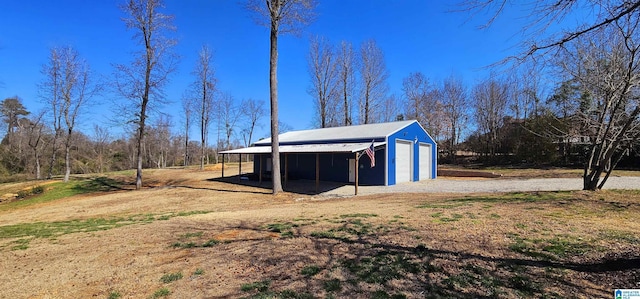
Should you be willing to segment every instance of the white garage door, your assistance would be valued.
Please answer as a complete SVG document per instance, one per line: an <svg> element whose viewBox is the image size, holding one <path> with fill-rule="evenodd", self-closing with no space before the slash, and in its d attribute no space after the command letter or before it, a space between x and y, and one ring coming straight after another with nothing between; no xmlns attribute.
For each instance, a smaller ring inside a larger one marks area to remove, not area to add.
<svg viewBox="0 0 640 299"><path fill-rule="evenodd" d="M431 154L431 144L425 144L421 143L419 147L419 179L422 180L433 178L431 176L431 167L432 163Z"/></svg>
<svg viewBox="0 0 640 299"><path fill-rule="evenodd" d="M395 157L396 165L396 183L400 183L407 182L411 181L412 175L412 143L398 140L396 143L396 153Z"/></svg>

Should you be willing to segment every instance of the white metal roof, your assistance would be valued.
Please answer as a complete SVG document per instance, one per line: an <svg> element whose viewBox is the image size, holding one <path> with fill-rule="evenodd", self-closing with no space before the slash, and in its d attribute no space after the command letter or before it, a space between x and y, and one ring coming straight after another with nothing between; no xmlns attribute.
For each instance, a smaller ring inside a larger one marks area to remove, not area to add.
<svg viewBox="0 0 640 299"><path fill-rule="evenodd" d="M284 133L279 135L279 141L281 144L286 143L296 143L315 142L349 140L356 140L384 138L392 134L415 121L416 120L409 120L407 121L402 121L383 123L326 128L309 130L293 131ZM255 143L255 145L267 145L271 144L271 138L266 138Z"/></svg>
<svg viewBox="0 0 640 299"><path fill-rule="evenodd" d="M369 147L372 143L334 143L330 144L315 144L293 145L285 145L279 146L280 153L353 153L362 151ZM271 154L271 146L254 146L252 147L231 150L220 152L223 154ZM387 142L375 142L374 147L385 145Z"/></svg>

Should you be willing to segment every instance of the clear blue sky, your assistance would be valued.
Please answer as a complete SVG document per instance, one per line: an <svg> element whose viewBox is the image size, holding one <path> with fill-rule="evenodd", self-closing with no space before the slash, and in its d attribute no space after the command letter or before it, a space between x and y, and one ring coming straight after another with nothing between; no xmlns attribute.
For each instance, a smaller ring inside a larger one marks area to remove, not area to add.
<svg viewBox="0 0 640 299"><path fill-rule="evenodd" d="M356 49L363 40L375 39L384 53L390 76L388 81L391 93L401 94L402 79L412 72L420 71L436 82L453 74L462 78L468 87L489 73L484 67L517 52L519 20L505 15L488 30L476 29L482 20L469 20L469 13L450 11L457 8L449 1L324 0L319 2L317 20L304 31L300 37L284 36L280 37L279 83L280 119L295 129L306 129L312 127L313 111L312 99L307 92L309 81L306 58L310 35L322 35L336 44L343 40L351 41ZM131 52L139 48L121 19L124 15L118 8L119 1L102 1L69 0L47 1L5 1L0 7L0 99L18 95L29 111L36 112L44 108L36 85L44 79L40 70L47 61L49 48L56 46L73 46L89 64L100 80L108 80L113 72L112 63L126 63L132 60ZM175 15L176 35L180 44L174 49L181 57L179 68L166 89L167 100L173 102L161 107L161 111L173 115L174 131L179 131L181 121L180 100L183 92L193 80L192 73L199 48L205 43L214 49L214 62L219 89L233 95L238 102L250 98L265 101L268 109L269 90L268 81L269 29L256 25L238 0L167 0L164 13ZM82 119L81 130L90 135L93 121L104 125L113 112L109 105L117 96L109 93L94 99L100 104L91 109L89 116ZM268 133L268 116L261 121L265 125L255 137L265 137Z"/></svg>

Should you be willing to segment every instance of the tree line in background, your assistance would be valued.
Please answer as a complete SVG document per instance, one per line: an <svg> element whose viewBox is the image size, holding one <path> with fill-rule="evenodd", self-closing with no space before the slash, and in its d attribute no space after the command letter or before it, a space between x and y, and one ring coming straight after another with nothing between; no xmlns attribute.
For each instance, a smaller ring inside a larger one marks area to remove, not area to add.
<svg viewBox="0 0 640 299"><path fill-rule="evenodd" d="M499 74L493 73L469 86L454 75L437 82L420 72L410 73L402 80L402 95L389 94L388 73L383 53L374 40L363 41L357 49L347 40L335 45L322 37L311 38L307 59L310 82L308 91L315 104L314 120L317 127L345 126L408 119L417 119L438 143L441 161L452 163L476 162L487 165L580 165L584 167L584 189L592 190L601 189L613 169L620 165L638 167L640 128L640 87L638 17L639 2L627 7L614 0L597 4L604 9L599 22L541 46L533 46L520 58L536 58L546 64L517 62L517 66ZM106 89L94 81L88 65L73 48L53 48L42 72L43 80L38 87L47 112L30 113L18 97L5 99L0 106L6 133L1 143L0 174L5 177L21 174L39 178L62 174L67 181L70 173L88 173L137 168L136 186L141 187L141 168L199 164L201 168L213 158L217 162L217 150L252 144L255 129L265 111L263 102L250 99L238 103L232 95L217 89L211 51L206 45L201 48L193 73L194 80L183 96L183 126L179 131L168 116L161 115L148 124L149 111L163 99L162 89L178 61L170 51L175 42L168 37L172 17L156 12L163 5L157 0L130 0L121 8L129 17L124 23L134 31L134 37L143 48L129 65L115 66L115 91L122 97L131 100L118 109L135 112L124 116L122 121L131 125L126 136L113 137L107 128L96 126L92 137L76 130L79 117L95 96ZM277 111L277 34L297 31L310 21L315 4L308 0L274 0L265 2L248 1L248 9L258 13L262 24L271 28L271 137L280 132ZM552 17L572 9L571 5L543 2L540 12ZM471 9L504 6L506 1L469 1ZM217 130L217 145L209 145L209 130L214 123ZM199 138L190 139L191 125L199 129ZM279 191L274 180L274 194Z"/></svg>
<svg viewBox="0 0 640 299"><path fill-rule="evenodd" d="M52 47L47 64L43 65L41 83L37 86L44 108L43 112L31 113L17 96L5 99L0 103L3 122L7 129L0 145L0 178L17 180L27 177L38 179L64 174L64 181L69 180L70 173L96 173L137 168L136 187L142 187L142 168L198 164L202 167L212 159L218 163L217 151L240 146L240 138L246 146L251 143L255 130L264 114L264 102L248 98L238 103L231 95L216 89L216 81L211 52L207 46L202 47L193 72L194 80L184 93L182 101L184 132L177 134L171 117L160 113L149 125L149 113L164 102L163 88L177 65L177 56L171 51L176 42L170 35L173 17L159 12L163 5L160 0L128 0L120 6L127 17L123 20L128 28L134 31L134 38L142 47L130 64L115 65L114 82L96 83L88 64L73 47ZM117 106L118 124L127 124L125 136L113 136L107 128L96 125L91 135L77 131L77 122L94 103L92 99L105 92L112 92L129 101L119 102ZM199 141L191 140L189 134L191 125L196 125L201 133ZM218 134L215 145L210 145L208 138L210 129L214 124Z"/></svg>
<svg viewBox="0 0 640 299"><path fill-rule="evenodd" d="M568 50L554 59L555 65L546 67L552 71L545 72L534 63L524 64L498 75L494 73L470 86L466 85L462 79L453 75L443 80L430 79L422 72L409 73L403 80L400 95L390 94L388 86L384 55L373 40L365 41L355 53L352 44L345 40L334 46L324 37L313 37L310 41L309 53L307 57L310 82L308 92L314 101L316 126L321 128L409 119L417 119L439 145L440 161L447 163L478 163L486 165L530 165L583 166L589 158L588 149L593 147L592 142L602 137L593 136L593 127L608 117L601 115L603 98L593 97L596 80L585 77L579 70L584 70L593 59L615 54L600 50L593 57L579 56L569 59L573 52L596 51L580 44L579 49ZM639 150L630 141L624 144L624 155L616 157L630 167ZM592 45L606 40L602 39L588 42ZM622 71L625 65L618 65L616 71ZM631 109L634 100L627 103ZM584 126L591 119L592 125ZM614 74L599 74L606 77ZM620 112L630 109L622 107ZM583 82L588 79L594 82Z"/></svg>
<svg viewBox="0 0 640 299"><path fill-rule="evenodd" d="M74 174L99 173L122 170L135 169L137 164L137 140L135 132L130 131L120 136L115 136L108 127L95 125L90 132L74 131L70 132L65 128L56 133L52 122L47 118L45 113L30 113L22 104L20 98L14 97L0 101L0 108L6 130L0 146L0 181L14 181L28 179L43 179L62 175L67 176L67 172ZM216 122L212 127L220 132L219 137L212 145L206 145L202 159L202 143L198 140L190 140L184 132L176 131L177 126L168 115L161 115L148 124L141 146L142 168L160 168L200 164L203 159L206 163L219 163L218 151L245 146L238 138L228 136L234 135L248 136L248 132L256 125L256 120L251 118L247 113L232 101L231 112L226 114L236 113L234 118L220 117L220 122ZM243 104L251 103L261 109L261 102L246 99ZM230 125L231 119L236 124Z"/></svg>

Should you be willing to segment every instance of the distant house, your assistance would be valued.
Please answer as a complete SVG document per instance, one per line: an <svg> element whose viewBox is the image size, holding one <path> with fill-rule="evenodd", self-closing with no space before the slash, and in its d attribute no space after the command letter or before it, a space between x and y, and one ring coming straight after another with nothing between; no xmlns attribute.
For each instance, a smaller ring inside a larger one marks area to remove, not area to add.
<svg viewBox="0 0 640 299"><path fill-rule="evenodd" d="M304 179L341 182L356 182L356 173L359 184L372 185L392 185L405 182L433 179L437 177L437 144L416 120L393 122L286 132L279 135L279 149L281 156L281 171L285 179ZM271 172L271 139L269 138L257 142L250 147L220 152L224 154L254 155L254 174L267 175ZM373 144L374 148L375 166L371 168L371 161L365 150Z"/></svg>

